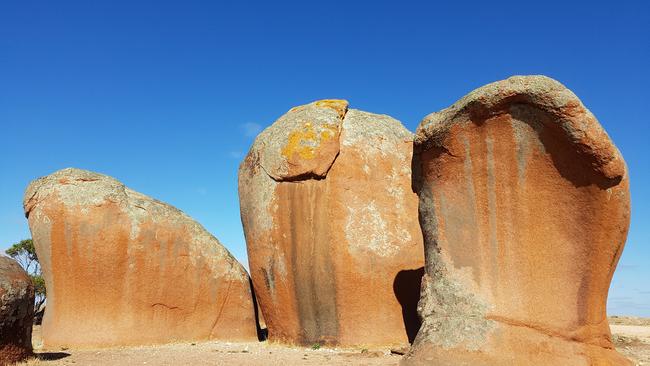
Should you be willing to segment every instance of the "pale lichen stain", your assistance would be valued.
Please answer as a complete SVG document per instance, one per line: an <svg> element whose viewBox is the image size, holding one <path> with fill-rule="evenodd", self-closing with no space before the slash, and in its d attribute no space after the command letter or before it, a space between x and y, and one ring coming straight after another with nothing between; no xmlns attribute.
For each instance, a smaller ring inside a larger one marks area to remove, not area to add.
<svg viewBox="0 0 650 366"><path fill-rule="evenodd" d="M381 257L393 257L400 249L399 242L409 242L411 237L407 230L400 230L397 234L388 229L388 224L381 214L381 209L377 205L374 200L365 205L360 203L359 198L352 198L352 203L348 208L348 217L345 230L345 234L348 244L353 251L360 250L367 250ZM394 236L400 235L399 239Z"/></svg>
<svg viewBox="0 0 650 366"><path fill-rule="evenodd" d="M395 167L391 167L391 173L388 175L386 175L386 180L389 184L386 188L388 195L393 199L394 203L396 209L400 211L403 209L402 203L405 199L404 198L405 194L404 189L404 182L403 177L400 172L395 169Z"/></svg>
<svg viewBox="0 0 650 366"><path fill-rule="evenodd" d="M293 107L288 111L290 112L294 112L299 111L304 109L306 107L303 105L299 106Z"/></svg>
<svg viewBox="0 0 650 366"><path fill-rule="evenodd" d="M527 166L528 162L531 158L535 147L539 152L546 153L545 147L539 138L544 127L542 123L536 121L534 117L526 118L527 122L523 121L523 117L527 115L526 109L521 106L515 105L510 107L510 113L511 117L510 121L516 146L516 152L519 184L524 184L526 176Z"/></svg>

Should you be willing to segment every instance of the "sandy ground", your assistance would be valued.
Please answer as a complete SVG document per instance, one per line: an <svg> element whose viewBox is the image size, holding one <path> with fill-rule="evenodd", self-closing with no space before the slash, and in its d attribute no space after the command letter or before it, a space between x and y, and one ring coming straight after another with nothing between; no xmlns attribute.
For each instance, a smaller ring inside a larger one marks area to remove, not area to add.
<svg viewBox="0 0 650 366"><path fill-rule="evenodd" d="M40 326L34 326L33 342L37 355L33 359L17 365L24 366L95 365L121 366L126 365L162 365L166 366L177 365L279 365L283 366L302 365L397 365L402 356L393 353L388 349L344 349L288 347L266 342L233 343L221 342L211 342L183 343L154 346L88 350L71 350L67 349L43 351L39 349L41 345Z"/></svg>
<svg viewBox="0 0 650 366"><path fill-rule="evenodd" d="M613 340L618 350L627 357L636 362L636 365L650 365L650 318L618 317L610 317L610 324Z"/></svg>
<svg viewBox="0 0 650 366"><path fill-rule="evenodd" d="M266 342L244 343L206 342L191 344L176 344L157 346L91 350L71 350L65 349L46 352L38 349L40 345L40 327L34 327L34 344L36 348L37 356L27 362L18 365L25 366L96 365L118 366L127 365L253 365L279 365L283 366L296 365L397 365L401 357L387 349L315 349L280 346ZM612 317L610 321L614 342L619 351L639 365L650 365L650 318Z"/></svg>

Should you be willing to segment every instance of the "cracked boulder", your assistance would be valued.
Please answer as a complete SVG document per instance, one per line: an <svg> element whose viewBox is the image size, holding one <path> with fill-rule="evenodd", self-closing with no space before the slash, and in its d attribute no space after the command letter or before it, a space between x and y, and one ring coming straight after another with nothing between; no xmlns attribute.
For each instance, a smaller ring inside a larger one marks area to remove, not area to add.
<svg viewBox="0 0 650 366"><path fill-rule="evenodd" d="M32 352L31 334L34 311L34 289L30 277L17 262L8 257L0 256L0 365L9 365L26 359Z"/></svg>
<svg viewBox="0 0 650 366"><path fill-rule="evenodd" d="M415 335L419 326L416 309L423 263L422 240L417 218L417 197L411 187L412 134L393 118L352 109L343 100L322 100L292 109L258 136L239 170L239 189L241 213L246 239L251 273L257 297L272 341L295 344L364 345L405 345Z"/></svg>
<svg viewBox="0 0 650 366"><path fill-rule="evenodd" d="M25 192L24 207L42 268L47 290L47 305L42 325L44 347L87 347L154 344L179 341L216 340L246 341L257 339L249 277L244 269L213 235L180 210L127 188L122 183L105 175L72 168L61 170L32 182Z"/></svg>
<svg viewBox="0 0 650 366"><path fill-rule="evenodd" d="M480 87L448 108L428 116L421 122L415 137L415 164L421 168L415 184L418 193L420 219L425 242L426 263L419 309L423 323L413 346L403 363L407 365L628 365L628 361L614 350L606 315L606 303L609 285L626 239L630 213L628 175L623 158L599 123L574 94L558 82L542 76L519 76Z"/></svg>

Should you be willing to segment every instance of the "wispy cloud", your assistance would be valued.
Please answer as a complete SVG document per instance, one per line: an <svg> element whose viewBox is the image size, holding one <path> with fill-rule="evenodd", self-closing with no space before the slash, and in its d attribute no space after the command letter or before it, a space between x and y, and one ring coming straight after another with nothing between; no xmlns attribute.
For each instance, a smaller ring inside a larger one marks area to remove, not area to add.
<svg viewBox="0 0 650 366"><path fill-rule="evenodd" d="M609 297L607 305L608 313L612 314L625 315L643 316L645 317L650 316L650 310L647 305L647 301L642 298L638 296L622 296L616 297Z"/></svg>
<svg viewBox="0 0 650 366"><path fill-rule="evenodd" d="M249 122L250 123L245 123L241 125L243 132L246 137L253 137L257 136L262 129L262 127L260 124Z"/></svg>
<svg viewBox="0 0 650 366"><path fill-rule="evenodd" d="M635 264L619 264L617 267L618 270L624 271L635 270L639 268L639 265Z"/></svg>
<svg viewBox="0 0 650 366"><path fill-rule="evenodd" d="M243 153L240 151L230 151L228 154L231 158L236 159L241 159L243 157Z"/></svg>

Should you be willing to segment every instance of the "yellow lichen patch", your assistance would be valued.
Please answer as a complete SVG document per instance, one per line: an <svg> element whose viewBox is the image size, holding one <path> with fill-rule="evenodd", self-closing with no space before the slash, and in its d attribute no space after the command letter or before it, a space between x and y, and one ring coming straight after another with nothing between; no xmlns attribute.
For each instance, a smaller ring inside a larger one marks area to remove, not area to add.
<svg viewBox="0 0 650 366"><path fill-rule="evenodd" d="M345 116L348 108L348 101L344 100L332 99L328 99L324 100L320 100L315 102L315 106L334 109L338 114L341 119Z"/></svg>
<svg viewBox="0 0 650 366"><path fill-rule="evenodd" d="M324 129L326 130L321 131L321 141L325 141L333 137L334 136L334 132L333 131L329 129Z"/></svg>
<svg viewBox="0 0 650 366"><path fill-rule="evenodd" d="M289 160L294 154L298 154L299 158L307 160L312 159L316 156L316 151L322 143L336 136L338 130L338 126L333 124L325 124L321 125L316 128L309 122L305 122L300 130L293 131L289 134L287 143L282 150L282 155Z"/></svg>

